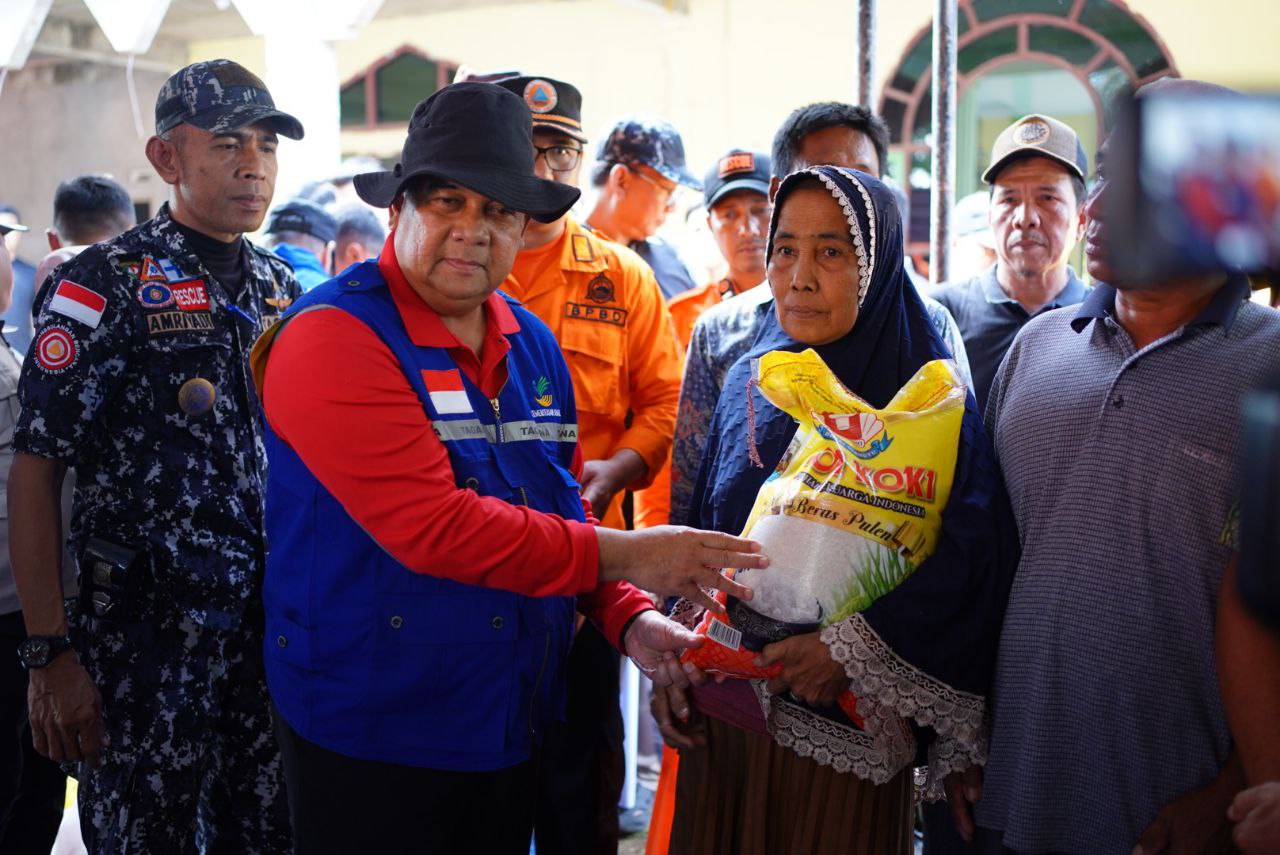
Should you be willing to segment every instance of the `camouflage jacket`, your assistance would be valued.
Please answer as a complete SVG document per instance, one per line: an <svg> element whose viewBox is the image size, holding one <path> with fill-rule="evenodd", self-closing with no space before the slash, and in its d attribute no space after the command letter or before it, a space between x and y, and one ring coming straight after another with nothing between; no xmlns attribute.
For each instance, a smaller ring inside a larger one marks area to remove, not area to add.
<svg viewBox="0 0 1280 855"><path fill-rule="evenodd" d="M221 628L236 627L247 603L259 597L264 562L263 517L265 462L259 406L246 359L255 339L301 291L289 267L270 253L250 245L244 288L235 303L190 250L165 205L154 218L107 242L93 246L55 270L46 288L18 391L22 409L14 441L16 451L59 460L78 469L70 540L77 557L91 535L147 552L149 568L140 575L138 591L157 595L201 623Z"/></svg>

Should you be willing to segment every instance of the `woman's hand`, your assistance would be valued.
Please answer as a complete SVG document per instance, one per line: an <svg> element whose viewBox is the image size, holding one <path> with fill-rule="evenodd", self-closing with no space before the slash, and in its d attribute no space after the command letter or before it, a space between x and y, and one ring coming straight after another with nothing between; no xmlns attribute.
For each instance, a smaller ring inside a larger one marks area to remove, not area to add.
<svg viewBox="0 0 1280 855"><path fill-rule="evenodd" d="M782 672L767 683L766 687L769 692L777 694L789 688L796 697L814 706L830 706L835 704L840 695L848 686L849 680L842 665L831 658L829 648L821 640L818 632L793 636L766 646L754 664L760 667L767 667L778 663L782 664Z"/></svg>
<svg viewBox="0 0 1280 855"><path fill-rule="evenodd" d="M690 750L706 747L706 724L702 716L691 709L686 688L673 683L665 686L654 685L651 697L651 712L667 745L678 750ZM692 665L686 665L684 670L689 682L699 686L707 680L705 674Z"/></svg>

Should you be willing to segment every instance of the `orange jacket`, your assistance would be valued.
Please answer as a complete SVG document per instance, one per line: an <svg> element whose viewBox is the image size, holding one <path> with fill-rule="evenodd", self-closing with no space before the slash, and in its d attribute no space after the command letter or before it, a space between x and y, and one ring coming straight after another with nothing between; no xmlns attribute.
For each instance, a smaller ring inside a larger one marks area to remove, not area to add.
<svg viewBox="0 0 1280 855"><path fill-rule="evenodd" d="M650 268L629 249L598 237L568 216L563 236L547 248L519 253L514 270L502 287L550 326L565 356L574 384L582 449L585 460L607 459L621 448L630 448L641 456L649 469L647 477L632 487L646 487L669 460L681 380L681 364L667 309ZM601 522L613 528L624 528L620 492Z"/></svg>
<svg viewBox="0 0 1280 855"><path fill-rule="evenodd" d="M716 282L708 283L673 297L668 304L673 326L682 358L689 345L693 329L698 317L712 306L741 292L732 280L726 278ZM670 523L685 524L685 520L670 521L670 453L662 469L651 485L634 495L634 522L637 529Z"/></svg>

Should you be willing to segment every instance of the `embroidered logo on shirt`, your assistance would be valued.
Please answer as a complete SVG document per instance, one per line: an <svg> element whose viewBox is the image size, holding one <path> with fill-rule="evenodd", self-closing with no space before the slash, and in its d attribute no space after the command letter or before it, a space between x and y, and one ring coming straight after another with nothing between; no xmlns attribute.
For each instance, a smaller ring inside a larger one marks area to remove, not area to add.
<svg viewBox="0 0 1280 855"><path fill-rule="evenodd" d="M152 336L164 334L187 332L203 332L212 331L215 327L211 312L186 310L181 309L177 311L169 311L150 314L146 316L148 334Z"/></svg>
<svg viewBox="0 0 1280 855"><path fill-rule="evenodd" d="M164 285L156 283L140 286L137 292L137 300L144 308L153 309L165 308L173 304L174 298L171 289Z"/></svg>
<svg viewBox="0 0 1280 855"><path fill-rule="evenodd" d="M565 304L565 317L606 323L618 326L625 326L627 314L627 310L614 307L590 305L570 302Z"/></svg>
<svg viewBox="0 0 1280 855"><path fill-rule="evenodd" d="M553 402L553 396L550 391L549 386L549 381L545 376L541 376L533 385L535 397L535 401L541 408L548 408L552 406Z"/></svg>
<svg viewBox="0 0 1280 855"><path fill-rule="evenodd" d="M185 277L177 266L170 260L166 258L161 258L156 261L167 279L170 283L182 281Z"/></svg>
<svg viewBox="0 0 1280 855"><path fill-rule="evenodd" d="M445 415L470 413L474 412L464 386L460 372L456 369L442 370L432 370L422 369L421 375L428 392L431 404L439 414Z"/></svg>
<svg viewBox="0 0 1280 855"><path fill-rule="evenodd" d="M173 284L171 288L175 302L180 310L190 312L209 311L210 303L204 281L200 278Z"/></svg>
<svg viewBox="0 0 1280 855"><path fill-rule="evenodd" d="M587 297L595 303L610 303L615 301L615 286L605 274L601 273L589 282L587 288Z"/></svg>
<svg viewBox="0 0 1280 855"><path fill-rule="evenodd" d="M69 329L60 325L53 325L46 328L39 336L34 344L35 358L38 365L48 373L58 374L68 370L78 359L78 349L74 337Z"/></svg>
<svg viewBox="0 0 1280 855"><path fill-rule="evenodd" d="M168 281L168 277L156 260L149 256L144 256L138 274L139 278L146 282L163 282Z"/></svg>
<svg viewBox="0 0 1280 855"><path fill-rule="evenodd" d="M48 304L49 310L81 322L91 328L97 329L106 305L106 299L99 293L66 279L60 282Z"/></svg>

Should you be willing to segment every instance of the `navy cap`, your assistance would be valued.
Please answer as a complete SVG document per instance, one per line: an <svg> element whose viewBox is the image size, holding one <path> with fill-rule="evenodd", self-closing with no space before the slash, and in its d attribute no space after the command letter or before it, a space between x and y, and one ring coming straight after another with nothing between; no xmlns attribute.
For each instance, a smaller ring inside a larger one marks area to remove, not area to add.
<svg viewBox="0 0 1280 855"><path fill-rule="evenodd" d="M276 109L272 98L262 80L237 63L222 59L190 64L171 76L160 89L155 106L156 134L162 134L184 122L214 134L225 133L256 122L269 121L276 132L292 139L302 139L304 132L301 123L294 117Z"/></svg>
<svg viewBox="0 0 1280 855"><path fill-rule="evenodd" d="M298 198L293 198L274 208L268 217L265 232L269 234L285 232L296 232L310 235L325 242L336 240L337 227L335 218L321 206L309 200Z"/></svg>
<svg viewBox="0 0 1280 855"><path fill-rule="evenodd" d="M581 112L582 96L577 88L565 82L545 77L517 76L494 81L500 86L521 97L531 111L533 128L545 127L560 131L581 142L586 142L588 137L582 132Z"/></svg>
<svg viewBox="0 0 1280 855"><path fill-rule="evenodd" d="M732 192L739 190L750 190L768 196L771 171L771 158L763 152L740 149L732 149L715 160L703 181L704 203L709 210L719 199Z"/></svg>
<svg viewBox="0 0 1280 855"><path fill-rule="evenodd" d="M650 167L669 180L696 190L702 190L702 183L687 169L681 136L672 125L664 120L650 117L628 117L618 121L600 145L596 155L596 161L634 165L641 164Z"/></svg>

